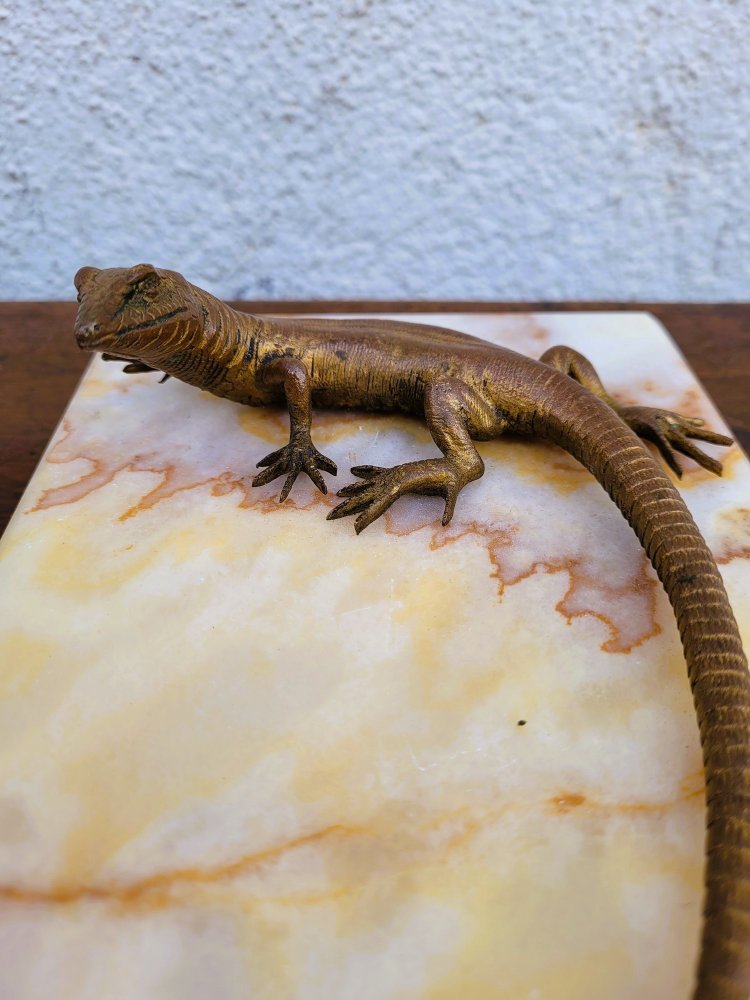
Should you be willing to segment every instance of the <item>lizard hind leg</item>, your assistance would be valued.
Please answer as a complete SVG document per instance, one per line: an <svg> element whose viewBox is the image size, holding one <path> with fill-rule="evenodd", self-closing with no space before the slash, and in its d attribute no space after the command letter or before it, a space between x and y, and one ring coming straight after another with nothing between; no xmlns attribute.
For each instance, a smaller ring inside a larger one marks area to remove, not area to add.
<svg viewBox="0 0 750 1000"><path fill-rule="evenodd" d="M607 392L599 376L591 362L583 355L571 348L563 345L557 345L550 348L540 357L540 361L571 377L605 402L618 412L618 404Z"/></svg>
<svg viewBox="0 0 750 1000"><path fill-rule="evenodd" d="M587 358L571 348L560 345L549 349L541 356L540 360L574 379L609 405L641 439L648 440L656 445L665 462L677 477L681 477L682 470L674 452L678 452L693 459L699 465L717 475L722 474L722 464L696 446L691 439L725 447L733 444L733 439L705 428L703 419L687 417L669 410L639 405L622 406L608 394L594 367Z"/></svg>
<svg viewBox="0 0 750 1000"><path fill-rule="evenodd" d="M340 490L337 495L346 499L329 513L328 520L356 514L355 529L358 534L386 511L397 498L407 493L442 496L445 502L442 524L447 525L452 518L459 493L470 482L480 478L484 471L484 464L472 441L472 436L486 439L498 435L503 427L492 404L459 380L447 378L427 384L425 391L425 416L428 428L443 457L411 462L389 468L365 465L352 467L351 472L362 481L353 483Z"/></svg>

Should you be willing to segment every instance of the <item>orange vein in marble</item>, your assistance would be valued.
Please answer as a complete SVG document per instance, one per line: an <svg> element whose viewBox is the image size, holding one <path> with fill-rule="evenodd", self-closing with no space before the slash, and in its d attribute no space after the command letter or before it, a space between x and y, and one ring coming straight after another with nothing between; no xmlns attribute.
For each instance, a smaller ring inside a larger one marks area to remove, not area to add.
<svg viewBox="0 0 750 1000"><path fill-rule="evenodd" d="M750 558L750 508L738 507L721 513L722 519L729 522L733 528L744 536L744 543L730 543L727 539L723 543L721 549L714 554L718 564L725 565L736 559L745 559Z"/></svg>
<svg viewBox="0 0 750 1000"><path fill-rule="evenodd" d="M574 618L594 617L610 630L610 636L600 645L603 652L627 653L662 631L656 619L656 580L649 574L647 558L641 555L638 573L622 584L613 584L586 566L584 556L571 554L563 558L534 559L522 568L511 568L504 551L514 544L512 529L473 519L459 528L437 529L428 543L435 550L469 535L476 535L486 546L492 568L491 576L499 581L498 593L501 598L504 590L540 572L551 574L567 572L570 586L555 608L570 623ZM201 478L196 469L173 462L161 461L153 454L135 455L126 462L119 461L107 467L102 456L79 453L67 444L71 429L67 429L47 459L61 464L83 457L94 465L94 470L73 483L46 491L31 510L35 511L63 504L75 503L110 481L121 471L152 473L161 476L161 482L120 515L119 520L123 521L150 509L180 492L212 484L212 495L223 496L238 488L242 494L241 507L252 507L268 514L292 508L308 509L318 504L333 504L337 500L316 495L306 503L290 502L282 509L273 497L258 495L251 491L248 479L225 469ZM403 536L428 525L424 522L405 528L396 528L389 512L384 521L386 532ZM626 599L636 603L637 614L622 605ZM569 463L563 463L561 471L569 478ZM554 487L556 468L550 471L550 482Z"/></svg>
<svg viewBox="0 0 750 1000"><path fill-rule="evenodd" d="M74 903L83 900L109 900L126 904L135 903L152 894L172 888L181 883L197 884L214 883L242 875L297 849L329 839L338 839L365 832L359 828L334 824L318 831L298 837L277 846L242 856L234 861L208 868L190 866L156 873L129 884L83 885L53 888L46 890L7 885L0 885L0 898L16 901L62 904Z"/></svg>
<svg viewBox="0 0 750 1000"><path fill-rule="evenodd" d="M64 905L87 901L100 901L135 907L145 904L153 909L180 903L172 894L181 885L215 885L252 872L276 861L297 849L329 842L335 844L357 837L375 836L374 831L362 827L339 824L333 824L318 831L294 838L284 843L239 857L233 861L210 867L189 866L158 872L130 883L86 884L41 889L11 884L0 885L0 898L10 902ZM664 802L599 802L577 792L563 791L543 801L540 807L557 816L564 816L574 811L580 814L635 816L654 815L686 803L702 795L702 782L700 787L684 791L677 799ZM437 818L426 825L425 830L434 830L456 821L460 813L464 817L462 828L449 836L442 849L449 852L467 844L489 823L498 820L510 811L531 812L535 806L520 802L507 803L483 813L480 817L472 817L465 808ZM435 855L441 851L439 847L427 848L427 853ZM320 898L329 899L331 894L322 894Z"/></svg>
<svg viewBox="0 0 750 1000"><path fill-rule="evenodd" d="M613 653L628 653L662 631L656 617L657 580L651 575L646 554L639 555L639 572L621 585L613 584L594 572L587 569L581 556L552 559L535 559L522 569L513 569L505 557L507 551L514 543L513 531L508 528L475 520L435 531L429 541L430 548L436 550L473 534L485 543L492 568L491 576L498 580L498 593L501 598L506 587L515 585L541 571L547 574L569 573L568 589L554 608L570 622L575 618L592 616L607 626L611 635L601 646L602 651ZM627 597L634 598L639 605L640 623L635 623L620 604ZM415 528L401 529L394 527L393 518L386 512L386 531L396 535L409 534ZM588 606L582 599L588 591L589 597Z"/></svg>

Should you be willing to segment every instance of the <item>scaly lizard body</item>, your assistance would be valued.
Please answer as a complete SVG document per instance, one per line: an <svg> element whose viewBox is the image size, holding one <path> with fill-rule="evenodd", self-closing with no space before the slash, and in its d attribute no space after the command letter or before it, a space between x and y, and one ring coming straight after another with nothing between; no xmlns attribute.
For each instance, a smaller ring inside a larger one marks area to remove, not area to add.
<svg viewBox="0 0 750 1000"><path fill-rule="evenodd" d="M355 529L361 532L404 493L436 494L445 498L444 525L451 519L460 490L485 469L473 441L490 439L508 431L545 438L569 451L599 480L634 529L667 592L677 617L700 729L707 785L707 860L703 935L695 992L696 1000L747 1000L750 995L750 822L746 811L750 798L750 680L740 638L718 569L678 491L638 438L651 438L677 474L676 449L719 475L722 465L699 450L690 438L727 446L732 440L704 429L702 421L642 406L620 407L609 397L589 361L567 347L552 348L538 361L460 333L436 327L369 319L339 320L258 317L237 312L186 281L181 275L143 264L130 269L81 269L76 276L80 306L75 329L81 348L106 352L104 358L128 361L126 371L157 370L242 404L287 405L291 420L290 442L257 464L265 467L252 482L259 486L286 475L280 498L285 500L301 470L325 493L322 471L336 474L336 465L316 450L311 438L311 405L403 411L424 419L442 455L386 469L363 465L351 470L361 480L338 491L343 501L327 515L332 519L356 514Z"/></svg>

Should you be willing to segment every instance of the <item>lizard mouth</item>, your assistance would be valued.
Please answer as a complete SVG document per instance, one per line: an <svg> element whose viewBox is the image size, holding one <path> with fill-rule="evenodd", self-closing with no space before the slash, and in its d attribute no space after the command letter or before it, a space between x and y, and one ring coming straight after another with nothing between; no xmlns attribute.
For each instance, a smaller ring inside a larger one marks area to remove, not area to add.
<svg viewBox="0 0 750 1000"><path fill-rule="evenodd" d="M170 311L128 326L117 331L118 336L129 334L158 327L171 320L188 312L188 308L180 307Z"/></svg>
<svg viewBox="0 0 750 1000"><path fill-rule="evenodd" d="M115 336L110 333L101 331L99 324L95 322L83 323L77 323L74 328L74 334L78 345L82 350L91 351L99 350L104 346L113 344L117 339L126 335L154 329L178 317L185 315L189 310L183 306L162 314L125 327L117 330Z"/></svg>

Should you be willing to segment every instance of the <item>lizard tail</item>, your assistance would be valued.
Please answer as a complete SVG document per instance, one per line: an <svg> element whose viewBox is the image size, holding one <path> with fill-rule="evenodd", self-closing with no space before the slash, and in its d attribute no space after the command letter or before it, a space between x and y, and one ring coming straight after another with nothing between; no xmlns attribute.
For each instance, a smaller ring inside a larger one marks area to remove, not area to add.
<svg viewBox="0 0 750 1000"><path fill-rule="evenodd" d="M750 677L738 629L717 565L677 489L637 437L611 408L567 377L552 381L542 408L543 434L572 454L598 479L635 531L670 599L682 641L699 726L705 771L707 819L704 918L694 999L702 1000L747 1000L750 995Z"/></svg>

